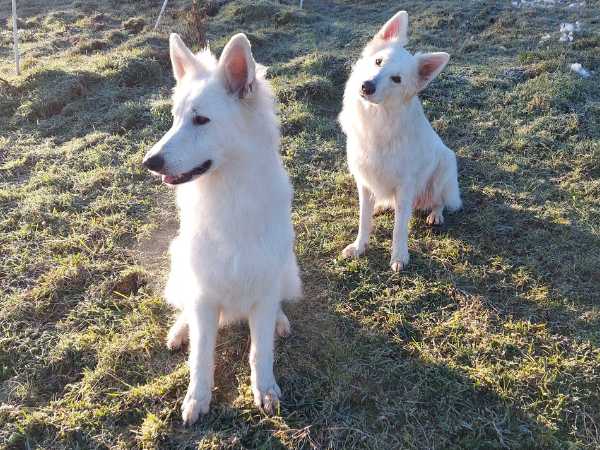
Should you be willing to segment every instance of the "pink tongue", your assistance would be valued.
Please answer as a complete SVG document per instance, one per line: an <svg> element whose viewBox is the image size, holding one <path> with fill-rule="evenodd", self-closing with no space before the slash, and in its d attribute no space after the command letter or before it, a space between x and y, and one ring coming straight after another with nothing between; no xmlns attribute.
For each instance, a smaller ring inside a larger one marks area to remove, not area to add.
<svg viewBox="0 0 600 450"><path fill-rule="evenodd" d="M173 184L173 183L176 179L176 177L172 176L163 175L162 180L164 183L169 184Z"/></svg>

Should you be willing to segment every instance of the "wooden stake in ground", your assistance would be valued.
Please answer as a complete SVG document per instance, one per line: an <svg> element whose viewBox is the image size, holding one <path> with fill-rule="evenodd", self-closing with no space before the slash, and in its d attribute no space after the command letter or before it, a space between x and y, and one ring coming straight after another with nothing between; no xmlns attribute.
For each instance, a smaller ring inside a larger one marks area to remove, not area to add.
<svg viewBox="0 0 600 450"><path fill-rule="evenodd" d="M155 24L154 30L156 30L159 25L160 21L165 10L167 5L168 0L165 0L160 11L159 15Z"/></svg>
<svg viewBox="0 0 600 450"><path fill-rule="evenodd" d="M15 55L16 71L17 75L20 75L20 59L18 45L18 34L17 23L16 4L16 0L12 0L12 5L13 27L14 53Z"/></svg>

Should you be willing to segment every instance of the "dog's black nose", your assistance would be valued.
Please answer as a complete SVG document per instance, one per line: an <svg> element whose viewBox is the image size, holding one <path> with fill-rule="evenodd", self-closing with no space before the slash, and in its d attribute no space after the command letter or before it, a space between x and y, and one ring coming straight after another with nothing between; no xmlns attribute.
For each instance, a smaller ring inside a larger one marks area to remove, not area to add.
<svg viewBox="0 0 600 450"><path fill-rule="evenodd" d="M364 82L363 82L361 90L364 95L371 95L375 93L376 89L375 83L371 81L366 81Z"/></svg>
<svg viewBox="0 0 600 450"><path fill-rule="evenodd" d="M160 155L156 154L146 159L142 162L142 165L149 170L156 172L160 172L163 168L165 164L164 158Z"/></svg>

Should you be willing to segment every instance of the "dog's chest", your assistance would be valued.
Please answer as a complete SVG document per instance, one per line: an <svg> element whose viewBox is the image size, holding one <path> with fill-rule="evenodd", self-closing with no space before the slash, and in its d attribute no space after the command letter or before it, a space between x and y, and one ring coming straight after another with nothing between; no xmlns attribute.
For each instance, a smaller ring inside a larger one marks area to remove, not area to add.
<svg viewBox="0 0 600 450"><path fill-rule="evenodd" d="M379 198L387 198L393 195L394 190L402 179L408 176L407 172L408 166L406 159L406 154L403 150L403 143L400 139L394 142L374 141L368 143L362 142L348 142L348 162L350 171L357 179L360 183L365 185Z"/></svg>
<svg viewBox="0 0 600 450"><path fill-rule="evenodd" d="M265 196L255 191L253 196L242 195L238 197L203 197L181 204L181 226L176 256L191 269L204 291L210 291L213 295L231 298L244 294L252 296L272 284L273 274L279 272L292 248L293 240L293 231L289 214L289 203L291 195L285 186L281 186L284 191L277 195Z"/></svg>

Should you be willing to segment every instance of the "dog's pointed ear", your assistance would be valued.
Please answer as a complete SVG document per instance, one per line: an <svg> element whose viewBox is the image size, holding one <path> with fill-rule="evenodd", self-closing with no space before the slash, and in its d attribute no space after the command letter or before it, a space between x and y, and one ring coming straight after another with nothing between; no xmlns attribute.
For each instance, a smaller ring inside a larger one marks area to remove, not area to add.
<svg viewBox="0 0 600 450"><path fill-rule="evenodd" d="M245 34L241 33L232 37L225 47L219 59L219 66L226 89L232 94L237 96L242 99L251 92L256 75L256 64L251 51L251 45Z"/></svg>
<svg viewBox="0 0 600 450"><path fill-rule="evenodd" d="M170 56L175 78L178 82L184 78L187 74L196 73L200 70L200 64L182 40L180 36L175 33L171 33L169 41L170 45Z"/></svg>
<svg viewBox="0 0 600 450"><path fill-rule="evenodd" d="M441 72L448 62L450 57L448 53L442 52L432 53L420 54L416 56L417 60L417 92L421 91Z"/></svg>
<svg viewBox="0 0 600 450"><path fill-rule="evenodd" d="M408 41L408 13L405 11L400 11L390 18L382 27L375 36L375 39L379 39L385 41L389 41L398 40L404 46Z"/></svg>

